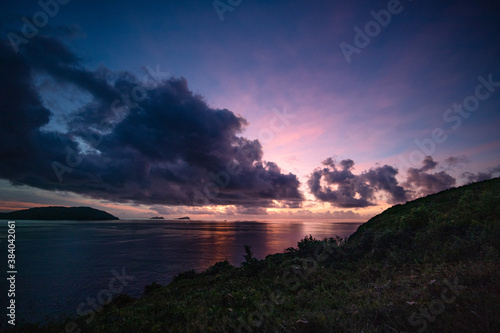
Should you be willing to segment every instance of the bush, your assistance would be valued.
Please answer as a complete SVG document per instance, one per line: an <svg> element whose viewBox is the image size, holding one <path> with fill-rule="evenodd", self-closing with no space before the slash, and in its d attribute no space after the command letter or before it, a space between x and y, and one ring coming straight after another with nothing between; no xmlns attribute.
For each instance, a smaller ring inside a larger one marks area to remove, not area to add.
<svg viewBox="0 0 500 333"><path fill-rule="evenodd" d="M110 308L114 306L119 307L123 307L132 304L138 300L126 294L120 294L112 299L110 303L103 307L107 309Z"/></svg>
<svg viewBox="0 0 500 333"><path fill-rule="evenodd" d="M207 269L204 273L207 275L216 275L224 271L230 270L234 268L227 260L226 260L215 263L213 266L212 266Z"/></svg>
<svg viewBox="0 0 500 333"><path fill-rule="evenodd" d="M195 270L191 269L191 270L184 272L182 272L173 277L172 283L177 282L181 280L187 279L191 279L195 278L199 275Z"/></svg>
<svg viewBox="0 0 500 333"><path fill-rule="evenodd" d="M251 250L251 246L249 245L244 245L244 249L246 254L243 256L245 260L245 262L243 263L243 267L244 266L252 265L258 262L258 259L257 259L253 257L253 253Z"/></svg>
<svg viewBox="0 0 500 333"><path fill-rule="evenodd" d="M297 251L300 257L316 256L319 251L324 252L325 250L330 254L334 253L336 249L338 249L343 246L345 242L342 238L337 236L334 238L324 238L323 240L319 240L312 237L312 235L308 235L302 240L298 242L298 250L295 250L292 248L287 249L287 253L288 252L292 253Z"/></svg>
<svg viewBox="0 0 500 333"><path fill-rule="evenodd" d="M246 261L242 263L242 267L245 268L246 272L245 273L247 277L255 276L259 271L262 267L258 259L253 257L253 254L251 250L251 246L249 245L244 245L244 249L246 254L243 256L245 260Z"/></svg>
<svg viewBox="0 0 500 333"><path fill-rule="evenodd" d="M146 295L151 293L155 290L160 289L162 286L159 284L155 282L151 283L153 284L147 285L146 284L145 289L144 294Z"/></svg>

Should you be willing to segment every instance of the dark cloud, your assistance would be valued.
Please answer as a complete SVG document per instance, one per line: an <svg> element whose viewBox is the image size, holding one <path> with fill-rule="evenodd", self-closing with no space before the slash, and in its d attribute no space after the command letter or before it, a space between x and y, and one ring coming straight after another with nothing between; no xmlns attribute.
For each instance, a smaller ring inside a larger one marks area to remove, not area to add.
<svg viewBox="0 0 500 333"><path fill-rule="evenodd" d="M448 158L444 161L450 168L453 168L462 164L465 164L470 162L470 161L466 156L462 155L458 156L452 156Z"/></svg>
<svg viewBox="0 0 500 333"><path fill-rule="evenodd" d="M351 210L345 211L336 211L330 212L332 211L320 212L313 212L309 210L299 210L289 213L279 213L273 212L272 215L277 216L282 216L306 219L315 219L319 218L324 219L335 219L356 220L368 220L371 216L366 215L362 215Z"/></svg>
<svg viewBox="0 0 500 333"><path fill-rule="evenodd" d="M438 163L434 161L432 157L428 156L423 160L423 167L419 169L413 168L409 168L407 172L407 177L406 181L403 185L406 187L411 188L417 197L423 196L435 193L448 189L456 184L456 179L448 174L444 171L433 173L429 173L426 171L434 170L438 164Z"/></svg>
<svg viewBox="0 0 500 333"><path fill-rule="evenodd" d="M420 172L424 172L435 169L435 168L438 164L438 162L435 162L431 156L426 156L423 161L423 167L419 169Z"/></svg>
<svg viewBox="0 0 500 333"><path fill-rule="evenodd" d="M354 166L354 161L349 159L343 160L337 165L331 157L323 162L324 167L313 172L308 181L308 185L311 192L316 198L324 202L328 202L334 206L345 208L361 208L375 205L374 200L376 199L375 195L379 191L385 192L389 197L388 201L392 203L404 202L407 198L407 194L403 187L399 186L395 177L399 172L391 166L385 165L381 167L373 168L359 175L354 175L351 170Z"/></svg>
<svg viewBox="0 0 500 333"><path fill-rule="evenodd" d="M382 190L390 195L388 202L392 204L406 202L408 198L408 191L398 184L397 178L395 178L399 171L393 167L388 165L384 165L384 166L371 169L363 174L363 178L367 179L370 184L377 190Z"/></svg>
<svg viewBox="0 0 500 333"><path fill-rule="evenodd" d="M53 173L51 166L52 160L64 160L66 156L65 147L76 150L76 143L63 136L59 136L53 133L41 133L40 128L49 122L52 113L43 104L39 95L34 86L32 69L25 59L16 55L8 42L0 39L0 70L2 74L0 78L0 155L2 162L0 166L0 174L2 178L8 179L17 184L23 184L23 179L28 179L32 184L43 182L42 178Z"/></svg>
<svg viewBox="0 0 500 333"><path fill-rule="evenodd" d="M272 207L276 199L286 205L299 207L303 198L298 188L300 184L296 176L290 173L283 173L276 163L262 161L263 152L260 143L239 136L248 122L227 109L211 109L201 97L190 92L186 79L174 78L146 83L128 72L115 73L103 67L93 71L84 68L82 60L57 39L40 36L32 39L16 55L8 41L0 40L0 118L0 178L7 179L13 184L23 184L44 189L70 191L91 197L121 202L174 205L202 205L215 204ZM40 129L48 124L53 114L46 108L35 83L38 75L49 76L63 86L71 86L90 96L91 100L78 110L65 115L69 131L49 131Z"/></svg>
<svg viewBox="0 0 500 333"><path fill-rule="evenodd" d="M360 208L376 205L375 200L381 198L391 204L402 203L412 199L446 190L456 184L456 179L445 171L435 172L429 172L435 170L439 163L435 161L430 155L423 160L421 168L408 168L405 181L400 184L396 178L398 170L391 166L387 165L376 167L357 175L351 173L355 163L349 159L336 163L331 157L323 162L323 168L315 170L308 180L308 185L312 194L319 200L330 203L334 206L346 208ZM487 173L480 173L476 175L469 173L464 174L464 178L466 178L471 182L490 178L496 173L500 172L500 167L492 169ZM448 158L445 162L449 166L455 166L461 163L465 163L469 160L464 156ZM385 198L379 194L385 194Z"/></svg>
<svg viewBox="0 0 500 333"><path fill-rule="evenodd" d="M237 211L235 211L239 214L244 215L268 215L267 211L265 208L259 207L238 207Z"/></svg>
<svg viewBox="0 0 500 333"><path fill-rule="evenodd" d="M483 181L486 180L491 179L495 177L499 177L500 175L500 165L496 166L498 167L491 168L485 172L480 172L476 174L470 172L466 172L462 174L462 178L465 178L468 185L469 184L475 182Z"/></svg>

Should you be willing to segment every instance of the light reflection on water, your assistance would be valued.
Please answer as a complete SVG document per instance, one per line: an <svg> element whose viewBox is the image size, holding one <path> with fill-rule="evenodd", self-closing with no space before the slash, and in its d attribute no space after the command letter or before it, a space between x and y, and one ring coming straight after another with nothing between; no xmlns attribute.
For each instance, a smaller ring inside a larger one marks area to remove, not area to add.
<svg viewBox="0 0 500 333"><path fill-rule="evenodd" d="M254 255L261 260L267 255L280 252L289 247L296 247L299 240L310 234L317 239L336 236L349 237L361 223L317 222L248 222L141 220L121 220L117 221L16 221L16 265L18 271L16 285L17 318L32 321L43 321L47 315L54 317L63 313L74 317L78 305L89 297L95 297L100 290L108 288L109 280L113 278L112 269L121 272L124 267L126 273L135 277L122 292L140 297L146 285L155 282L167 285L177 273L193 269L201 271L218 261L227 260L237 266L243 261L243 244L251 244ZM1 221L0 237L2 247L6 244L6 224ZM3 280L2 290L7 290Z"/></svg>

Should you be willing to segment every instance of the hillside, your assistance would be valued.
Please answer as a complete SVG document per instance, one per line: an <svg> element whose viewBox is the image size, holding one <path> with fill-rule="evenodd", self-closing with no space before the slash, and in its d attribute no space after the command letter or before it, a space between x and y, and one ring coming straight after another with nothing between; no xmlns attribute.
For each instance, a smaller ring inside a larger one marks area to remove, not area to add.
<svg viewBox="0 0 500 333"><path fill-rule="evenodd" d="M95 209L88 207L38 207L29 209L16 211L8 213L0 213L0 219L19 220L78 220L82 221L87 220L118 220L120 219L104 211Z"/></svg>
<svg viewBox="0 0 500 333"><path fill-rule="evenodd" d="M242 266L235 267L227 262L220 262L201 273L190 271L179 274L167 287L154 284L147 286L143 297L137 300L123 294L116 298L101 311L75 320L75 326L86 332L366 332L500 332L500 326L500 207L500 178L446 191L391 208L362 225L347 241L337 238L317 240L309 236L300 241L297 248L289 248L283 253L268 256L263 260L254 259L250 247L245 247L246 253ZM18 332L43 332L62 331L64 323L42 327L26 326Z"/></svg>
<svg viewBox="0 0 500 333"><path fill-rule="evenodd" d="M462 256L468 258L482 255L484 251L493 249L500 251L500 178L451 189L409 202L404 205L397 205L374 217L364 224L351 236L347 245L354 251L363 251L370 257L377 256L381 257L389 252L398 250L400 256L404 253L411 254L412 260L426 260L435 255L436 259L451 260L458 260Z"/></svg>

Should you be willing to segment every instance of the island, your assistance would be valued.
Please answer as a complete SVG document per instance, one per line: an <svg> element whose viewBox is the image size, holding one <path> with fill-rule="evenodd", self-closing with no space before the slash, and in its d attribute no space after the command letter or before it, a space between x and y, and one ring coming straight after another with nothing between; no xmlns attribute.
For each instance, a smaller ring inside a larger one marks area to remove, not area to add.
<svg viewBox="0 0 500 333"><path fill-rule="evenodd" d="M180 217L182 218L178 218L178 220L190 220L190 217Z"/></svg>
<svg viewBox="0 0 500 333"><path fill-rule="evenodd" d="M155 216L150 218L152 220L164 220L164 217L159 216Z"/></svg>
<svg viewBox="0 0 500 333"><path fill-rule="evenodd" d="M39 207L5 213L0 213L0 219L9 220L73 220L77 221L98 220L118 220L120 219L104 211L95 209L88 207L69 207L53 206L51 207Z"/></svg>

